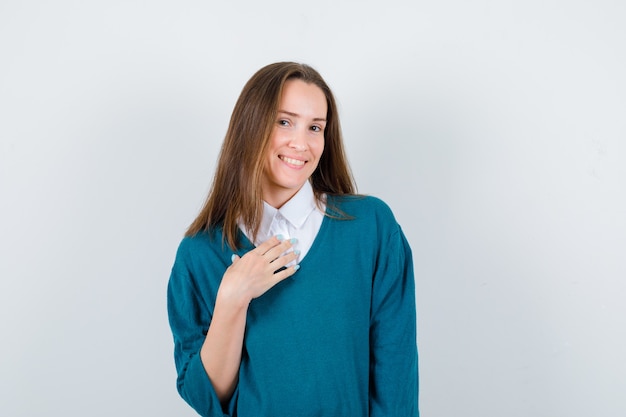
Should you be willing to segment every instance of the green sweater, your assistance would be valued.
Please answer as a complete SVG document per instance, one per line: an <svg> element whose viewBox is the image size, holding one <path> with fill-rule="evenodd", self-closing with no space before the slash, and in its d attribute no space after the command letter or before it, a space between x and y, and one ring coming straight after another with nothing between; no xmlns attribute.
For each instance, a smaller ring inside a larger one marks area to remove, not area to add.
<svg viewBox="0 0 626 417"><path fill-rule="evenodd" d="M418 380L416 334L415 292L411 251L403 233L386 204L373 197L350 196L346 197L329 197L328 203L352 217L349 221L325 217L315 241L295 274L252 301L249 307L238 385L230 402L222 407L203 368L199 352L211 321L216 296L223 273L231 263L232 251L222 241L220 229L184 238L179 247L168 286L168 309L170 324L174 337L178 392L201 416L278 417L285 416L418 417ZM241 233L244 248L236 252L241 256L254 247Z"/></svg>

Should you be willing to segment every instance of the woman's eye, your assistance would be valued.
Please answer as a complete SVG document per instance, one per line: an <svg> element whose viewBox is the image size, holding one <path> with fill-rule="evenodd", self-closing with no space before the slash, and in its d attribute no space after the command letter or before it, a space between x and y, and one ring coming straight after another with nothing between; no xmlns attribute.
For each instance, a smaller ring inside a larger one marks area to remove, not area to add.
<svg viewBox="0 0 626 417"><path fill-rule="evenodd" d="M315 125L310 128L315 132L321 132L322 130L320 126Z"/></svg>
<svg viewBox="0 0 626 417"><path fill-rule="evenodd" d="M290 123L286 120L283 119L279 120L278 119L278 124L282 126L288 126L289 124Z"/></svg>

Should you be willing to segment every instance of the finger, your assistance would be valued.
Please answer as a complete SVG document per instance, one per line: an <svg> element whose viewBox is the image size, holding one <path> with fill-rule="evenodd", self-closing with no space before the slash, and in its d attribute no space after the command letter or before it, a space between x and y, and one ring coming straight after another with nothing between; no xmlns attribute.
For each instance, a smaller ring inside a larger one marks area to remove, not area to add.
<svg viewBox="0 0 626 417"><path fill-rule="evenodd" d="M237 254L233 254L231 257L231 263L236 263L234 262L240 258Z"/></svg>
<svg viewBox="0 0 626 417"><path fill-rule="evenodd" d="M251 251L255 253L260 255L264 255L267 251L281 243L282 239L283 241L282 235L276 235L278 236L274 236L260 244L260 245Z"/></svg>
<svg viewBox="0 0 626 417"><path fill-rule="evenodd" d="M263 255L269 262L273 262L275 260L290 249L297 241L296 237L282 241L279 245L274 246L270 249Z"/></svg>
<svg viewBox="0 0 626 417"><path fill-rule="evenodd" d="M300 266L299 265L295 265L281 270L272 275L271 280L271 285L272 287L276 285L278 283L290 277L296 273L300 268Z"/></svg>
<svg viewBox="0 0 626 417"><path fill-rule="evenodd" d="M296 260L301 251L296 250L294 251L290 251L280 256L271 262L269 264L269 269L274 273L280 271L286 267L290 263Z"/></svg>

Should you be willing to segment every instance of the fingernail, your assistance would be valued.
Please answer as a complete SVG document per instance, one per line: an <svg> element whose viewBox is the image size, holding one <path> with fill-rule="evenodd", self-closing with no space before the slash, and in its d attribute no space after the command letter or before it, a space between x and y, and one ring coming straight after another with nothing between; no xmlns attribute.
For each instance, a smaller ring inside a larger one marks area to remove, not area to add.
<svg viewBox="0 0 626 417"><path fill-rule="evenodd" d="M298 239L296 238L291 238L290 241L291 244L294 244L298 242Z"/></svg>
<svg viewBox="0 0 626 417"><path fill-rule="evenodd" d="M294 271L296 271L300 269L300 265L295 265L294 267Z"/></svg>
<svg viewBox="0 0 626 417"><path fill-rule="evenodd" d="M295 255L300 255L301 251L299 250L295 250L293 251Z"/></svg>
<svg viewBox="0 0 626 417"><path fill-rule="evenodd" d="M277 236L276 234L276 238L280 241L283 241L284 240L284 236L282 234L278 234Z"/></svg>
<svg viewBox="0 0 626 417"><path fill-rule="evenodd" d="M234 253L231 257L231 263L234 262L237 257L236 253L235 255Z"/></svg>

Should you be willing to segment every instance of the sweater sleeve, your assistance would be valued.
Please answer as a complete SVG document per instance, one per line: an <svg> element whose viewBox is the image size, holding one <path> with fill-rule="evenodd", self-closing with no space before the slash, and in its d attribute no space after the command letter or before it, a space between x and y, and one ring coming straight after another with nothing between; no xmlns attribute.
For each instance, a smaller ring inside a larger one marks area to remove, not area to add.
<svg viewBox="0 0 626 417"><path fill-rule="evenodd" d="M195 282L194 277L180 248L170 277L167 294L167 301L169 321L174 339L174 354L177 373L177 389L182 398L203 417L221 417L231 415L237 392L234 393L230 403L223 408L203 366L200 356L200 350L204 341L212 316L206 307Z"/></svg>
<svg viewBox="0 0 626 417"><path fill-rule="evenodd" d="M377 261L373 285L371 318L370 325L370 417L419 417L418 398L418 366L417 362L415 288L411 250L401 229L398 225L388 238L381 243L381 253Z"/></svg>

